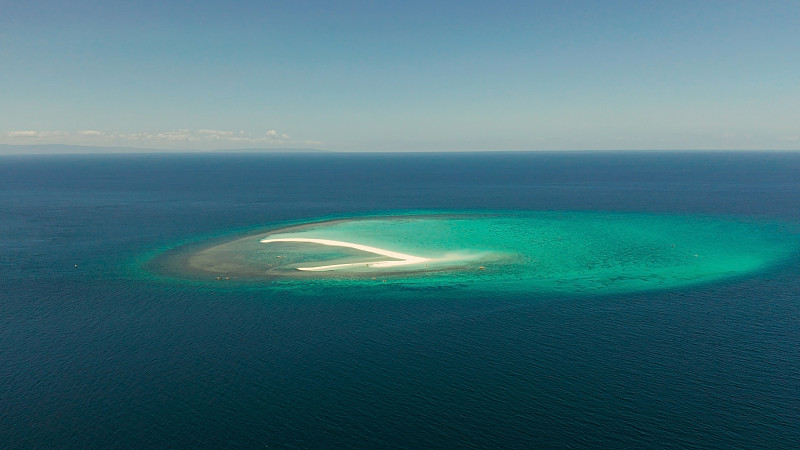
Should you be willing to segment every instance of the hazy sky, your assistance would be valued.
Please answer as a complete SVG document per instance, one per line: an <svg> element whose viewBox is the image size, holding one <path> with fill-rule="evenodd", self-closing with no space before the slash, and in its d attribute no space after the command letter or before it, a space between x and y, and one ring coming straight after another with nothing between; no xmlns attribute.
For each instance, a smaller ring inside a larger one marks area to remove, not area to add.
<svg viewBox="0 0 800 450"><path fill-rule="evenodd" d="M600 149L800 149L800 0L648 1L480 1L334 1L0 0L0 144L56 143L170 148L299 147L360 151Z"/></svg>

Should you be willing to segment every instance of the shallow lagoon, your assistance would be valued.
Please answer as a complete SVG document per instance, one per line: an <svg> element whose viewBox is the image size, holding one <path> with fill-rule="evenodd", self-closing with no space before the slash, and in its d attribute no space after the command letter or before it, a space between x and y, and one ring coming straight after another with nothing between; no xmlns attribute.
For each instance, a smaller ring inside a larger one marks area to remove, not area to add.
<svg viewBox="0 0 800 450"><path fill-rule="evenodd" d="M176 279L217 282L222 281L284 289L313 282L325 287L359 284L390 283L414 286L452 286L462 289L521 291L551 293L616 293L680 287L752 273L779 263L798 248L798 235L780 223L748 220L744 218L637 213L516 211L493 212L405 214L393 213L311 221L288 226L221 236L188 246L177 246L151 259L149 270ZM314 240L337 241L337 245L321 245ZM392 258L374 251L403 254ZM418 262L401 260L405 257L418 258ZM371 252L353 247L373 248Z"/></svg>

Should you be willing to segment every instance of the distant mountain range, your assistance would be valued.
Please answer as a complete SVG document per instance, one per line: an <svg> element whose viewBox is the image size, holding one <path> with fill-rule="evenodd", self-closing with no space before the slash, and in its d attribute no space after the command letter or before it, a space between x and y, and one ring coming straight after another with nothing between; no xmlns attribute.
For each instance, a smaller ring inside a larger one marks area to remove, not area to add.
<svg viewBox="0 0 800 450"><path fill-rule="evenodd" d="M22 145L0 144L0 155L23 155L27 154L36 155L59 154L114 154L137 153L292 153L327 152L323 150L308 148L247 148L202 150L180 149L158 149L112 146L105 147L56 144L36 145Z"/></svg>

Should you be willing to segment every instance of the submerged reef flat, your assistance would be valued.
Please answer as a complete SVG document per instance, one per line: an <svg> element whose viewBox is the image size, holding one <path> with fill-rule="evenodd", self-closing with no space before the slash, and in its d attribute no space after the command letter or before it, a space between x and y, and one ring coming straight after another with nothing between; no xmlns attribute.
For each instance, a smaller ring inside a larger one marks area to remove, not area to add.
<svg viewBox="0 0 800 450"><path fill-rule="evenodd" d="M235 281L248 284L261 283L267 286L290 286L311 281L327 286L388 282L427 286L444 286L538 292L605 293L670 288L739 276L777 264L798 249L798 234L785 225L748 220L704 216L587 212L511 212L505 213L441 214L368 216L313 222L214 239L207 243L175 247L156 256L147 265L151 271L174 278Z"/></svg>

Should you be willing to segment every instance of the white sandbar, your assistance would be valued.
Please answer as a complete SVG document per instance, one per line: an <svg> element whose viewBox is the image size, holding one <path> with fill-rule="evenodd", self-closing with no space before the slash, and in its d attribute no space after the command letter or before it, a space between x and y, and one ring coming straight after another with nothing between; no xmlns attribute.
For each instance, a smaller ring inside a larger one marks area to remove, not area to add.
<svg viewBox="0 0 800 450"><path fill-rule="evenodd" d="M324 239L306 238L265 238L260 241L261 243L282 242L299 242L351 248L397 259L395 260L378 261L366 263L362 262L310 267L298 267L297 270L310 271L327 271L350 267L361 267L380 268L391 267L421 263L429 261L431 259L401 253L379 248L348 242Z"/></svg>

